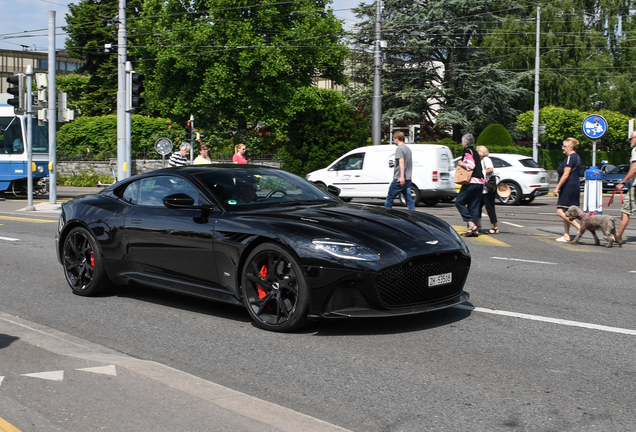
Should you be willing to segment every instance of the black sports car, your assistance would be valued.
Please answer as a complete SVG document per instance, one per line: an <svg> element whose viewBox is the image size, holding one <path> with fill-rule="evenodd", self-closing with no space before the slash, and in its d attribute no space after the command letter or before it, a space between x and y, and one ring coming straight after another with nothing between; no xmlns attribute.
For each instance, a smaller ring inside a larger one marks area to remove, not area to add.
<svg viewBox="0 0 636 432"><path fill-rule="evenodd" d="M297 176L281 170L259 166L205 165L163 169L138 175L114 184L98 194L81 196L63 204L56 241L57 254L69 285L76 294L88 296L103 292L110 286L134 281L160 288L245 306L258 327L275 331L288 331L299 328L307 319L404 315L446 308L466 301L469 295L463 291L471 260L468 249L453 228L440 219L424 213L365 205L347 204L338 199L335 190L325 191Z"/></svg>

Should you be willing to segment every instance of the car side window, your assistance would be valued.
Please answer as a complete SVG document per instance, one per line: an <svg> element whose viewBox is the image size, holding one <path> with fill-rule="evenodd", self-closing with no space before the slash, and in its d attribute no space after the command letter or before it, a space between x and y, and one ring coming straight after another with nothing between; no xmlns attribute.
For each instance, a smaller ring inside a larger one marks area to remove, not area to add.
<svg viewBox="0 0 636 432"><path fill-rule="evenodd" d="M174 176L159 176L140 179L138 205L158 207L165 207L162 200L167 196L179 193L187 194L188 196L192 197L194 201L194 205L199 205L201 198L198 190L189 182L182 178Z"/></svg>
<svg viewBox="0 0 636 432"><path fill-rule="evenodd" d="M336 170L334 171L347 170L362 170L365 153L356 153L358 154L353 154L346 157L342 159L329 169L331 171Z"/></svg>
<svg viewBox="0 0 636 432"><path fill-rule="evenodd" d="M135 181L128 185L126 189L124 191L122 195L122 199L132 204L137 204L138 196L140 181Z"/></svg>
<svg viewBox="0 0 636 432"><path fill-rule="evenodd" d="M495 169L498 168L503 168L512 166L512 165L505 161L499 158L495 157L490 157L491 160Z"/></svg>

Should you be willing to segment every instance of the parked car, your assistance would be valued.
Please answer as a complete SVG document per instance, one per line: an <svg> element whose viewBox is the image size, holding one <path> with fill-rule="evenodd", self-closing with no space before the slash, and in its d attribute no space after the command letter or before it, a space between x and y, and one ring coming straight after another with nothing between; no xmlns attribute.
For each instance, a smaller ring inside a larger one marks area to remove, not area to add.
<svg viewBox="0 0 636 432"><path fill-rule="evenodd" d="M341 189L340 197L345 200L349 200L353 198L386 198L389 186L393 178L395 153L396 145L364 146L353 150L337 159L327 167L307 174L306 179L318 185L327 186L335 186ZM405 144L412 150L413 168L411 192L416 205L420 202L428 206L436 205L440 201L452 201L457 193L451 176L452 168L452 154L448 146L429 144Z"/></svg>
<svg viewBox="0 0 636 432"><path fill-rule="evenodd" d="M504 182L511 188L511 194L507 197L498 197L500 202L507 205L528 204L532 202L535 197L546 195L549 191L548 175L546 170L539 167L537 163L530 157L516 154L490 153L489 156L493 163L495 175L499 176L499 182ZM458 162L461 158L459 157L454 159L454 166L456 167Z"/></svg>
<svg viewBox="0 0 636 432"><path fill-rule="evenodd" d="M630 165L628 164L621 164L608 171L602 175L602 188L604 193L610 193L614 190L617 183L624 179L625 174L629 171ZM628 191L631 186L631 180L623 187L623 192Z"/></svg>
<svg viewBox="0 0 636 432"><path fill-rule="evenodd" d="M344 203L336 196L338 189L331 187L330 192L285 171L260 166L223 164L160 169L125 179L94 195L84 195L62 204L56 241L56 252L66 280L74 293L83 296L97 295L119 284L137 282L158 288L245 307L257 327L273 331L291 331L299 328L310 318L382 317L420 313L449 307L469 300L463 289L472 260L467 247L454 229L439 218L420 212Z"/></svg>

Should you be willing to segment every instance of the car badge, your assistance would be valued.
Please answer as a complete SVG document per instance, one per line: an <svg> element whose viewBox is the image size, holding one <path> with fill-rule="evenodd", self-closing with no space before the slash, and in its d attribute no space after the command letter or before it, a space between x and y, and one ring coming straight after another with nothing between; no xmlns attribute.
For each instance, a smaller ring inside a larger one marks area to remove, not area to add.
<svg viewBox="0 0 636 432"><path fill-rule="evenodd" d="M438 243L438 240L429 240L431 241L426 241L427 245L428 244L434 245Z"/></svg>
<svg viewBox="0 0 636 432"><path fill-rule="evenodd" d="M302 221L306 221L310 222L317 223L320 221L308 218L302 217L301 218Z"/></svg>

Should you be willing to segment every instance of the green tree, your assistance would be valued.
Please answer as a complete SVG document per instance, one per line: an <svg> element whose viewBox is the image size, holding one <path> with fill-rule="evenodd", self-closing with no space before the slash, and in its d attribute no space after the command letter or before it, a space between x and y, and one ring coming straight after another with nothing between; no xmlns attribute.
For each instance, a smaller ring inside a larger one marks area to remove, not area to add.
<svg viewBox="0 0 636 432"><path fill-rule="evenodd" d="M514 72L502 70L494 61L484 61L485 53L480 49L484 33L494 24L503 22L504 14L514 2L507 0L428 0L415 2L404 0L386 0L383 12L383 40L387 40L386 58L382 73L384 122L392 118L402 120L433 122L453 128L453 136L457 141L464 132L478 130L493 122L507 124L520 112L514 108L515 101L528 95L519 78ZM355 10L363 20L353 38L356 55L353 68L353 80L362 84L361 88L351 92L349 102L368 109L370 103L362 104L362 99L369 100L372 77L370 55L365 51L374 38L374 7L362 6Z"/></svg>
<svg viewBox="0 0 636 432"><path fill-rule="evenodd" d="M63 28L68 34L65 46L66 52L72 57L83 60L84 64L77 72L89 74L89 81L86 86L82 114L92 116L108 114L116 111L118 80L117 48L118 38L118 22L116 18L118 14L119 0L80 0L77 4L69 3L69 12L66 16L66 24ZM134 40L134 18L140 14L140 7L143 0L127 0L126 5L129 42ZM113 48L105 48L106 44L111 44Z"/></svg>
<svg viewBox="0 0 636 432"><path fill-rule="evenodd" d="M541 4L540 49L540 106L552 105L582 111L608 109L632 116L636 115L636 107L633 102L636 90L632 84L636 77L633 65L636 60L636 23L634 15L634 2L630 0L619 1L613 0L558 0ZM533 71L535 63L536 19L536 2L525 0L519 2L521 6L516 14L508 16L503 23L495 25L485 37L483 45L491 48L492 61L498 61L506 70L521 71ZM516 107L522 110L532 109L532 100L525 99ZM530 80L525 83L528 90L533 90L534 82Z"/></svg>
<svg viewBox="0 0 636 432"><path fill-rule="evenodd" d="M341 38L342 26L330 10L325 12L326 0L291 2L244 0L204 0L194 1L172 0L145 0L143 18L138 24L139 46L132 48L143 61L135 67L146 74L146 99L149 109L166 116L184 119L194 113L197 124L216 125L220 131L254 129L261 124L284 118L285 109L298 89L310 86L315 77L328 78L339 84L345 83L343 62L349 52Z"/></svg>
<svg viewBox="0 0 636 432"><path fill-rule="evenodd" d="M73 109L78 116L86 112L89 112L91 108L91 102L88 96L90 93L89 87L90 77L86 75L72 74L67 75L56 75L56 87L58 91L67 93L68 97L67 104L69 109Z"/></svg>
<svg viewBox="0 0 636 432"><path fill-rule="evenodd" d="M324 167L336 158L353 149L365 145L369 135L368 128L368 122L344 103L344 97L336 91L311 87L299 90L291 101L287 108L287 115L290 120L288 128L289 140L283 149L283 169L301 175Z"/></svg>

